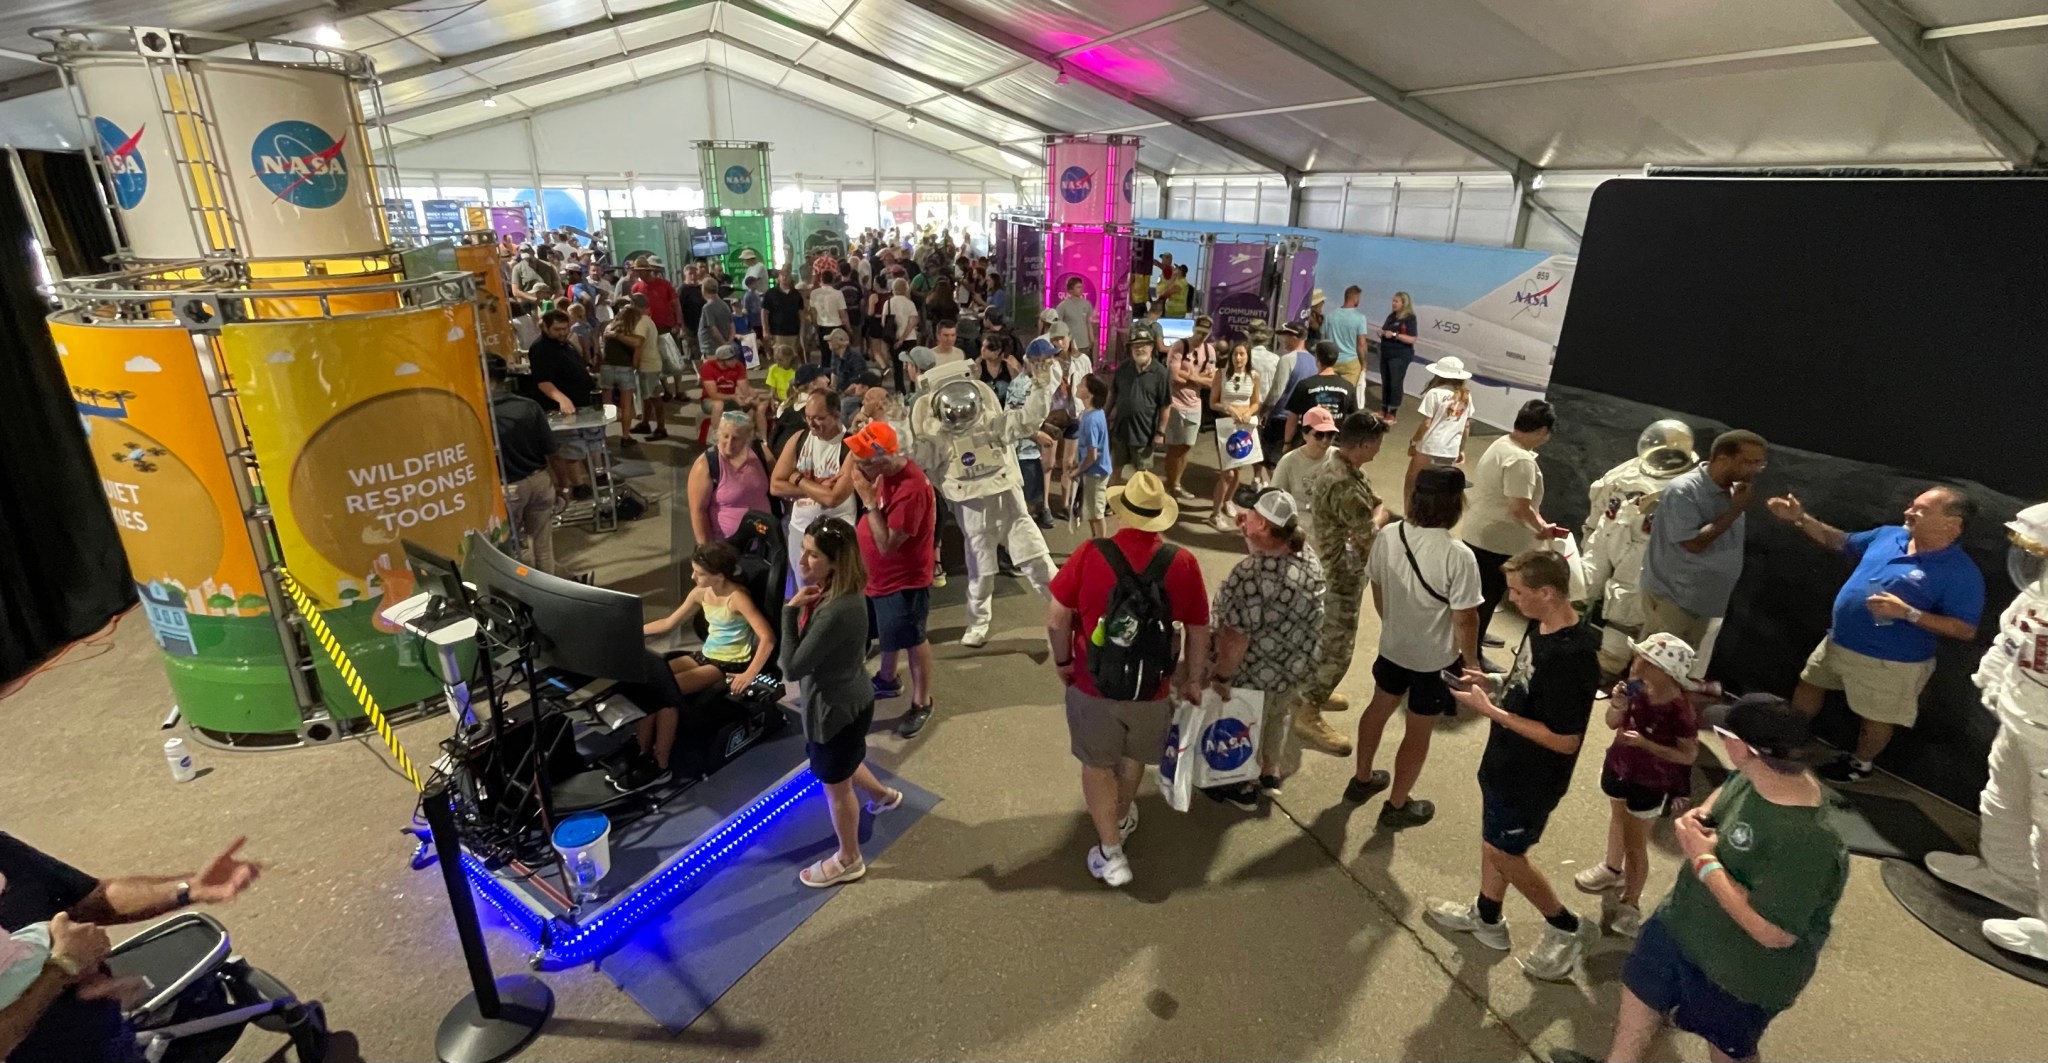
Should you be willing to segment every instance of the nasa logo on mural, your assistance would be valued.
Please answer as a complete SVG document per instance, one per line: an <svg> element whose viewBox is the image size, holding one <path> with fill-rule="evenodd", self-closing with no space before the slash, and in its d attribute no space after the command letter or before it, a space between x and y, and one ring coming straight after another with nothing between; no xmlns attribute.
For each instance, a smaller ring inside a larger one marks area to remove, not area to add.
<svg viewBox="0 0 2048 1063"><path fill-rule="evenodd" d="M1062 199L1070 204L1081 204L1089 198L1093 189L1093 175L1080 166L1068 166L1062 173L1059 182L1059 189Z"/></svg>
<svg viewBox="0 0 2048 1063"><path fill-rule="evenodd" d="M753 182L752 172L746 167L736 164L727 167L723 174L723 182L728 191L736 195L746 194L751 189Z"/></svg>
<svg viewBox="0 0 2048 1063"><path fill-rule="evenodd" d="M1126 203L1133 202L1135 169L1130 169L1125 171L1122 181L1122 196Z"/></svg>
<svg viewBox="0 0 2048 1063"><path fill-rule="evenodd" d="M343 154L347 134L338 141L321 128L301 120L286 120L270 124L255 137L251 152L256 177L278 200L303 208L316 209L332 207L343 199L348 189L348 176Z"/></svg>
<svg viewBox="0 0 2048 1063"><path fill-rule="evenodd" d="M1202 753L1211 770L1222 772L1230 771L1244 764L1252 756L1253 748L1249 728L1242 720L1228 717L1217 720L1208 727L1203 738Z"/></svg>
<svg viewBox="0 0 2048 1063"><path fill-rule="evenodd" d="M122 210L132 210L139 204L147 190L147 173L143 158L137 148L147 126L141 126L131 136L106 117L95 117L94 124L102 153L112 178L117 204Z"/></svg>
<svg viewBox="0 0 2048 1063"><path fill-rule="evenodd" d="M1243 460L1251 457L1253 446L1253 437L1251 431L1246 428L1238 428L1230 434L1225 443L1225 450L1233 460Z"/></svg>

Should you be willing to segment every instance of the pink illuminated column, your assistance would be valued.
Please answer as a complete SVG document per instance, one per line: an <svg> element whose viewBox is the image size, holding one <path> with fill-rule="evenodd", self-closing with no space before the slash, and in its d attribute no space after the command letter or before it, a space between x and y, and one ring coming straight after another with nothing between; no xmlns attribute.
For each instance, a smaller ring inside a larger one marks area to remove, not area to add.
<svg viewBox="0 0 2048 1063"><path fill-rule="evenodd" d="M1045 137L1047 164L1047 210L1044 305L1055 306L1064 298L1069 279L1081 278L1085 296L1094 308L1097 325L1093 342L1098 361L1113 360L1129 330L1132 223L1138 153L1142 138L1110 134Z"/></svg>

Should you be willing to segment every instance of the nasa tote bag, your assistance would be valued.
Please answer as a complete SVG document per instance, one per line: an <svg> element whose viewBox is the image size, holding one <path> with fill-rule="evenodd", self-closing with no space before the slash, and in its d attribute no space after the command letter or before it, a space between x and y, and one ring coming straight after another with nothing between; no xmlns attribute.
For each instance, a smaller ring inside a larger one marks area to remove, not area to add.
<svg viewBox="0 0 2048 1063"><path fill-rule="evenodd" d="M1216 417L1215 422L1215 436L1219 452L1219 470L1226 470L1256 464L1262 460L1262 448L1256 424L1249 422L1241 423L1230 417Z"/></svg>
<svg viewBox="0 0 2048 1063"><path fill-rule="evenodd" d="M1170 807L1177 811L1185 812L1189 810L1198 749L1196 737L1199 733L1202 715L1202 706L1176 700L1173 720L1158 764L1160 789Z"/></svg>
<svg viewBox="0 0 2048 1063"><path fill-rule="evenodd" d="M1258 750L1263 719L1263 694L1257 691L1233 689L1231 697L1225 701L1211 688L1204 690L1192 785L1199 790L1256 780L1259 773Z"/></svg>

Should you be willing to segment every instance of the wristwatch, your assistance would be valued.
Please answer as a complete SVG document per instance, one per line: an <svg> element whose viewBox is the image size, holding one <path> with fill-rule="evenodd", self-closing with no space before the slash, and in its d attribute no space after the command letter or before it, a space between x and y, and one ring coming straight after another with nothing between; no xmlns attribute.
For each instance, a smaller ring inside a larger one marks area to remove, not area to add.
<svg viewBox="0 0 2048 1063"><path fill-rule="evenodd" d="M1915 608L1909 606L1905 617L1909 623L1918 624L1925 614L1919 609Z"/></svg>
<svg viewBox="0 0 2048 1063"><path fill-rule="evenodd" d="M82 966L76 958L65 954L53 952L49 955L47 962L58 969L68 978L76 979L82 971Z"/></svg>

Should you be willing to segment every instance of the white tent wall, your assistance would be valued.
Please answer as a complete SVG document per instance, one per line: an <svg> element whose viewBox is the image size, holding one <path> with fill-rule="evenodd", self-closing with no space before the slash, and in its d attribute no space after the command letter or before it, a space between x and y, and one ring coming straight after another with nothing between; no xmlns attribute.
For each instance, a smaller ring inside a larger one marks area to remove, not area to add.
<svg viewBox="0 0 2048 1063"><path fill-rule="evenodd" d="M394 152L402 175L424 170L517 171L616 177L625 173L695 175L698 170L696 140L765 140L774 145L770 168L778 184L792 183L796 175L842 180L884 177L998 179L997 173L900 138L879 132L849 115L804 104L719 72L699 71L579 103L537 110L529 116L515 113L487 126L397 145ZM531 118L531 154L525 131Z"/></svg>

